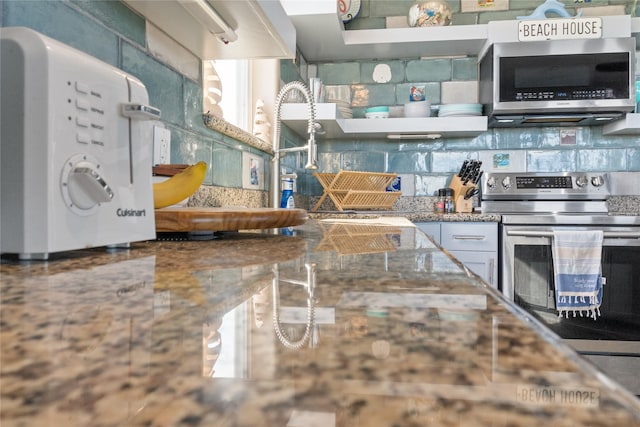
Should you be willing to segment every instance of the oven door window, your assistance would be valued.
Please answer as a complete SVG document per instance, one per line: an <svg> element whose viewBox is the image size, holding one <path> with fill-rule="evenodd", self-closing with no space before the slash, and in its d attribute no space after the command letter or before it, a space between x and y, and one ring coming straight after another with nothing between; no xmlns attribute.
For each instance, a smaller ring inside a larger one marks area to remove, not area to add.
<svg viewBox="0 0 640 427"><path fill-rule="evenodd" d="M599 339L640 340L640 246L603 246L602 270L606 283L603 287L603 300L600 310L601 316L596 320L586 317L579 317L559 318L555 308L555 292L551 246L529 245L514 245L514 301L536 316L563 338L572 339Z"/></svg>
<svg viewBox="0 0 640 427"><path fill-rule="evenodd" d="M519 305L524 307L531 306L537 309L555 309L555 304L553 300L553 269L551 247L538 245L515 245L514 250L514 301Z"/></svg>

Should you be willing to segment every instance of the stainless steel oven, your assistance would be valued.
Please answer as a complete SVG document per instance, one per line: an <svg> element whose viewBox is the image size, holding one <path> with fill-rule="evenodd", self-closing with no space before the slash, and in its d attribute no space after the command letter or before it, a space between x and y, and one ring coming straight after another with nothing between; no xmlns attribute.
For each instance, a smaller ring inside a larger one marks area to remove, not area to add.
<svg viewBox="0 0 640 427"><path fill-rule="evenodd" d="M522 173L518 174L488 174L483 183L483 211L503 214L500 229L500 289L504 295L531 314L613 378L636 394L640 395L640 325L640 216L608 215L607 202L612 185L608 174L558 173L549 174ZM595 320L588 317L559 317L556 307L552 247L553 231L562 229L581 230L602 230L604 235L601 264L602 270L603 294L599 317Z"/></svg>

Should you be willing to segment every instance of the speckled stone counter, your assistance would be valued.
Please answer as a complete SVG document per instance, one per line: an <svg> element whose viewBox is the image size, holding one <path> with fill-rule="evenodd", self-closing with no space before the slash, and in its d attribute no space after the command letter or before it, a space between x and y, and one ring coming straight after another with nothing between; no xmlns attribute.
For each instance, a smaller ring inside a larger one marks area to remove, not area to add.
<svg viewBox="0 0 640 427"><path fill-rule="evenodd" d="M0 426L27 426L387 426L556 426L640 426L640 404L552 335L465 270L414 227L397 224L380 225L311 221L302 226L273 233L227 233L209 241L179 241L180 235L166 236L173 240L136 243L128 250L87 249L54 256L47 262L23 262L4 257L0 265L1 315Z"/></svg>
<svg viewBox="0 0 640 427"><path fill-rule="evenodd" d="M328 211L308 212L309 218L319 220L331 218L332 219L346 218L350 219L367 218L390 217L399 216L405 218L414 223L423 222L501 222L501 214L463 213L439 214L428 211L378 211L372 210L370 211Z"/></svg>

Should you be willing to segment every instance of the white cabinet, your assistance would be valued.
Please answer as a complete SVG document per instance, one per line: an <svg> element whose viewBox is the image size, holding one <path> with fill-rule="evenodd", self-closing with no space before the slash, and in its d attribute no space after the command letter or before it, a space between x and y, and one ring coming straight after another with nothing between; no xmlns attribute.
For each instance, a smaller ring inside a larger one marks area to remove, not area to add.
<svg viewBox="0 0 640 427"><path fill-rule="evenodd" d="M276 1L266 0L219 1L200 2L171 0L160 1L138 0L124 0L125 4L201 59L254 59L277 58L296 58L296 29L280 3Z"/></svg>
<svg viewBox="0 0 640 427"><path fill-rule="evenodd" d="M498 240L497 223L493 222L424 222L416 224L421 230L432 237L434 241L447 250L469 269L481 277L488 283L497 289L498 283Z"/></svg>

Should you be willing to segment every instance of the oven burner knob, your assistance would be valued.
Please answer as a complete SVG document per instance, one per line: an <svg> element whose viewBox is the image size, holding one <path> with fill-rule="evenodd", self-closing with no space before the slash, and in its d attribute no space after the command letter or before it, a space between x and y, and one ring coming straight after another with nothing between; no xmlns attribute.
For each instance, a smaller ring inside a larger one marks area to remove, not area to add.
<svg viewBox="0 0 640 427"><path fill-rule="evenodd" d="M604 183L604 178L601 176L595 176L591 178L591 182L594 187L599 187L603 185Z"/></svg>
<svg viewBox="0 0 640 427"><path fill-rule="evenodd" d="M584 175L577 178L576 183L578 187L583 187L588 184L588 180L587 176L584 176Z"/></svg>
<svg viewBox="0 0 640 427"><path fill-rule="evenodd" d="M487 179L487 184L488 188L493 189L495 189L496 185L496 182L495 177L492 176Z"/></svg>
<svg viewBox="0 0 640 427"><path fill-rule="evenodd" d="M504 189L510 189L512 185L511 178L508 176L502 180L502 185Z"/></svg>

